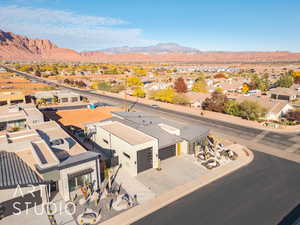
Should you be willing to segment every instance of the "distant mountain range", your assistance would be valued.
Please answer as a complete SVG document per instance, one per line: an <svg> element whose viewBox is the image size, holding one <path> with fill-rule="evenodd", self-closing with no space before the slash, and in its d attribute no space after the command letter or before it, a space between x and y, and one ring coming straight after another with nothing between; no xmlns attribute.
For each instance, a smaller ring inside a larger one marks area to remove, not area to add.
<svg viewBox="0 0 300 225"><path fill-rule="evenodd" d="M263 62L279 62L300 61L300 53L282 52L202 52L193 48L184 47L174 43L164 43L146 47L129 47L111 48L98 51L78 52L74 50L65 48L60 48L49 40L37 39L31 39L25 36L19 35L13 33L0 30L0 60L17 61L48 61L81 62L113 62L119 63L128 62L177 62L186 63L190 62L197 63L203 63L207 62L212 63L223 63L242 62L246 63Z"/></svg>
<svg viewBox="0 0 300 225"><path fill-rule="evenodd" d="M201 52L197 49L188 47L185 47L175 43L158 43L160 44L144 47L130 47L126 46L120 47L109 48L101 50L100 51L108 53L145 53L154 54L173 53L199 53Z"/></svg>

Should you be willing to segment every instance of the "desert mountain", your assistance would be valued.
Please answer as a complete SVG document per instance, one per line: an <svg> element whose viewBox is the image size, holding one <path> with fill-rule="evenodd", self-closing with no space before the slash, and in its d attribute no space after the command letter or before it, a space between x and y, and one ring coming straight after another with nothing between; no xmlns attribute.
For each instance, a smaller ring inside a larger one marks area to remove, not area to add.
<svg viewBox="0 0 300 225"><path fill-rule="evenodd" d="M71 49L61 48L57 46L48 40L38 39L31 39L25 36L19 35L13 33L0 30L0 60L19 61L58 61L81 62L115 62L119 63L124 62L197 62L201 63L208 62L215 63L222 62L277 62L300 61L300 53L282 52L201 52L198 50L181 46L173 43L168 43L145 47L127 47L106 49L105 51L100 51L78 52Z"/></svg>
<svg viewBox="0 0 300 225"><path fill-rule="evenodd" d="M151 54L168 53L200 53L200 51L196 49L182 46L175 43L160 43L160 44L144 47L130 47L126 46L122 47L110 48L101 50L102 52L111 53L147 53Z"/></svg>

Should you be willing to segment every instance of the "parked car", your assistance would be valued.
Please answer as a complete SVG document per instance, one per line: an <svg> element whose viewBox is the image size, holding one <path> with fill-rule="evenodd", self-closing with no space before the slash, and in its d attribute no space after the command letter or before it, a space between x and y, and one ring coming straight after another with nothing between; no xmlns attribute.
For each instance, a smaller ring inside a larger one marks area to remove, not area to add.
<svg viewBox="0 0 300 225"><path fill-rule="evenodd" d="M87 212L89 213L85 213L81 216L80 223L83 224L95 224L97 219L97 217L96 213L92 212Z"/></svg>
<svg viewBox="0 0 300 225"><path fill-rule="evenodd" d="M151 107L154 108L158 108L160 107L156 104L152 104Z"/></svg>
<svg viewBox="0 0 300 225"><path fill-rule="evenodd" d="M215 159L210 159L205 162L201 163L201 165L202 165L208 169L212 169L220 166L220 163Z"/></svg>

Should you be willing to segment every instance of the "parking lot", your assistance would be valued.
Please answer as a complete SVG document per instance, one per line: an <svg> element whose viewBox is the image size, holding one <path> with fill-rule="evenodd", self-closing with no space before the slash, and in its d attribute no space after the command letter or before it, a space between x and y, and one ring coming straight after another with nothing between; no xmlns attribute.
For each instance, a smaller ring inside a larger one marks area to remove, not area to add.
<svg viewBox="0 0 300 225"><path fill-rule="evenodd" d="M189 182L200 177L202 175L209 171L203 167L199 163L195 162L195 159L190 155L180 155L182 156L174 157L161 161L161 170L157 171L156 169L152 169L144 172L140 174L135 178L142 183L152 191L156 194L160 194L164 192L172 189L178 186Z"/></svg>

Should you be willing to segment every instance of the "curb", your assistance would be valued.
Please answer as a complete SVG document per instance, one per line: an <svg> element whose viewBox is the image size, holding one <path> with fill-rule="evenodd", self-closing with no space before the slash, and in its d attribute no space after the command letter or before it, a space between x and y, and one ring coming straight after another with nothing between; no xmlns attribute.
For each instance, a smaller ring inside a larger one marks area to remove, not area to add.
<svg viewBox="0 0 300 225"><path fill-rule="evenodd" d="M262 126L246 126L252 128L264 131L267 131L281 133L291 133L300 132L300 128L298 128L290 130L285 130L286 128L279 129L273 128L269 128ZM244 126L242 123L238 123L224 119L210 117L203 115L201 117L212 119L222 122L228 122L235 125ZM94 93L102 95L109 97L115 97L113 98L123 99L123 97L116 94L112 95L111 94L104 91L98 91L100 92L95 91ZM167 107L164 103L160 102L156 102L160 107L165 109L175 111L180 111ZM198 116L198 114L193 112L186 111L184 112L191 115L195 115L200 117L200 111ZM147 105L151 105L151 104L141 101L138 103L141 103ZM126 100L132 101L134 101L130 99L128 99ZM160 104L158 103L162 103L163 104ZM153 104L155 104L154 102Z"/></svg>
<svg viewBox="0 0 300 225"><path fill-rule="evenodd" d="M225 165L212 171L212 172L205 176L186 184L184 184L173 189L158 196L151 200L126 211L112 218L101 223L101 225L116 225L114 224L123 225L129 225L160 209L179 199L184 197L200 188L205 186L217 180L218 179L230 174L239 169L247 165L253 161L254 157L253 153L248 149L243 148L240 152L245 155L240 161L232 161L235 162L235 166L229 165Z"/></svg>

